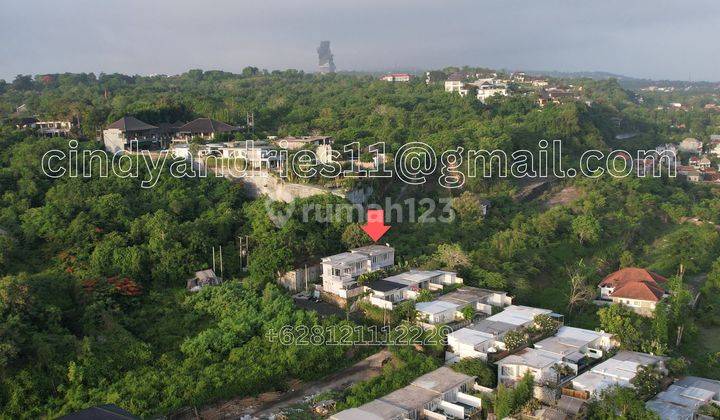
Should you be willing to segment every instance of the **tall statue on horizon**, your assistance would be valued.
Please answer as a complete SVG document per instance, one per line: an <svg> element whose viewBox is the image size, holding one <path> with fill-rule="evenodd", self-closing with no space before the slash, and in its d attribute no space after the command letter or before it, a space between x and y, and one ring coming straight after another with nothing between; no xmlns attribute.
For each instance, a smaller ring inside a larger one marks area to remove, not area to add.
<svg viewBox="0 0 720 420"><path fill-rule="evenodd" d="M324 74L331 73L335 73L335 65L333 59L333 55L330 49L330 41L321 41L320 45L317 49L318 54L318 58L319 72Z"/></svg>

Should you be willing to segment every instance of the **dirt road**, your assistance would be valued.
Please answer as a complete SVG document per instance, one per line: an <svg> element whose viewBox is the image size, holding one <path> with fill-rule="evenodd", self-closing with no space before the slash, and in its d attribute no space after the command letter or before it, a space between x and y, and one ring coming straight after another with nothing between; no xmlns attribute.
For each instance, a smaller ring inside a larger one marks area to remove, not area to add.
<svg viewBox="0 0 720 420"><path fill-rule="evenodd" d="M196 413L190 410L182 415L172 418L179 419L198 419L206 420L237 419L247 415L253 418L266 418L278 413L284 409L303 402L315 395L331 391L342 390L356 382L366 380L379 375L384 364L391 358L391 354L386 348L364 359L352 366L317 381L305 383L298 382L292 391L281 393L266 393L254 398L238 398L214 404L201 409Z"/></svg>

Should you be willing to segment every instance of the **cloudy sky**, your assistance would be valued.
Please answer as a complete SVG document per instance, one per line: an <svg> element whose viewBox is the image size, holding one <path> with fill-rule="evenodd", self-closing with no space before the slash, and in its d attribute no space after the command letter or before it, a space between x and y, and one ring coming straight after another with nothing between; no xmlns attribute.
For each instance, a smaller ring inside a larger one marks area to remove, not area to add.
<svg viewBox="0 0 720 420"><path fill-rule="evenodd" d="M238 71L249 65L270 69L295 68L313 72L317 63L316 48L321 40L330 40L338 70L374 70L439 68L451 65L470 65L496 68L571 71L600 70L638 77L720 81L720 0L611 0L593 1L571 0L508 0L504 1L468 0L148 0L3 0L0 4L0 77L10 81L16 74L68 72L119 72L129 74L175 74L194 68Z"/></svg>

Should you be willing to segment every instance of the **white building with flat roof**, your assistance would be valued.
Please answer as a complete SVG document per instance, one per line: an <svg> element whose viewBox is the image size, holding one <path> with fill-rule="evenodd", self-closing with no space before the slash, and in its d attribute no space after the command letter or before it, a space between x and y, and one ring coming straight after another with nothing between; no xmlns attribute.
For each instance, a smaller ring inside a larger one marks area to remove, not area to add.
<svg viewBox="0 0 720 420"><path fill-rule="evenodd" d="M375 244L352 249L349 251L352 253L357 253L365 255L370 258L371 266L371 271L375 271L381 269L390 267L394 265L394 248L384 245L379 245Z"/></svg>
<svg viewBox="0 0 720 420"><path fill-rule="evenodd" d="M392 309L393 305L399 302L409 299L415 299L421 290L433 290L442 289L445 285L462 284L462 279L457 277L456 273L438 270L427 271L419 270L409 270L409 271L364 284L364 291L369 293L365 300L376 306L388 309Z"/></svg>
<svg viewBox="0 0 720 420"><path fill-rule="evenodd" d="M280 138L275 138L269 139L275 142L278 147L291 150L298 150L307 147L315 148L315 147L323 145L332 145L334 141L333 137L329 136L315 135L309 136L300 136L298 137L292 136Z"/></svg>
<svg viewBox="0 0 720 420"><path fill-rule="evenodd" d="M380 79L384 81L393 82L409 82L413 76L407 73L391 73L393 74L388 74L381 77Z"/></svg>
<svg viewBox="0 0 720 420"><path fill-rule="evenodd" d="M415 307L418 312L418 316L421 322L429 324L442 324L452 322L459 318L457 314L460 308L457 304L438 300L435 301L415 303Z"/></svg>
<svg viewBox="0 0 720 420"><path fill-rule="evenodd" d="M460 73L454 73L449 76L444 82L444 88L446 92L457 92L462 96L466 96L468 92L467 84L465 75Z"/></svg>
<svg viewBox="0 0 720 420"><path fill-rule="evenodd" d="M321 263L323 268L323 291L345 298L350 297L348 291L358 288L357 278L362 274L372 271L370 261L367 255L357 253L345 252L328 257L323 258Z"/></svg>
<svg viewBox="0 0 720 420"><path fill-rule="evenodd" d="M497 346L503 345L497 341L497 335L494 333L474 328L478 325L471 325L450 333L447 337L449 349L446 353L446 359L451 362L455 362L463 358L479 358L486 361L489 353L495 353L499 350ZM508 325L508 330L514 326Z"/></svg>
<svg viewBox="0 0 720 420"><path fill-rule="evenodd" d="M476 94L476 98L482 102L485 102L487 99L496 95L503 96L508 96L508 92L507 85L493 78L488 78L484 79L480 79L470 84L472 86L477 90Z"/></svg>
<svg viewBox="0 0 720 420"><path fill-rule="evenodd" d="M701 407L711 404L720 406L720 381L697 377L688 376L677 381L646 403L646 407L657 414L661 420L694 420Z"/></svg>
<svg viewBox="0 0 720 420"><path fill-rule="evenodd" d="M640 367L657 364L662 371L665 371L664 363L668 357L657 356L643 353L628 351L620 351L617 354L578 376L571 381L571 388L576 391L585 391L587 398L597 398L603 390L613 386L632 387L631 381L635 376Z"/></svg>
<svg viewBox="0 0 720 420"><path fill-rule="evenodd" d="M321 259L323 284L322 288L323 292L338 296L343 299L356 296L362 293L363 289L358 285L357 280L360 275L388 267L394 266L394 249L388 246L378 245L371 245L350 250L350 251Z"/></svg>
<svg viewBox="0 0 720 420"><path fill-rule="evenodd" d="M551 310L518 305L509 305L503 311L451 333L447 337L449 349L446 353L446 361L456 361L463 358L479 358L487 361L488 354L502 351L506 349L503 339L507 333L533 324L535 316L552 314Z"/></svg>
<svg viewBox="0 0 720 420"><path fill-rule="evenodd" d="M35 122L32 126L37 129L40 134L48 136L67 136L70 132L73 127L72 121L62 120L55 120L51 121L39 121Z"/></svg>
<svg viewBox="0 0 720 420"><path fill-rule="evenodd" d="M503 308L512 305L512 297L508 296L508 292L498 291L468 286L464 286L454 291L440 296L436 300L452 303L458 305L461 309L468 306L472 307L476 311L491 315L493 308Z"/></svg>
<svg viewBox="0 0 720 420"><path fill-rule="evenodd" d="M541 315L548 315L552 313L552 311L547 309L531 307L519 305L511 305L501 312L488 318L490 320L500 322L504 322L520 326L526 326L531 324L536 316Z"/></svg>
<svg viewBox="0 0 720 420"><path fill-rule="evenodd" d="M543 350L532 348L525 348L498 361L498 383L502 383L506 385L512 385L521 379L526 373L530 373L536 383L546 384L554 384L558 383L558 372L555 368L563 364L563 358L561 355Z"/></svg>
<svg viewBox="0 0 720 420"><path fill-rule="evenodd" d="M462 284L462 279L458 277L456 273L447 271L437 270L432 270L428 271L424 270L411 270L385 278L385 280L391 281L404 284L409 284L420 285L422 289L435 290L441 290L446 285Z"/></svg>
<svg viewBox="0 0 720 420"><path fill-rule="evenodd" d="M534 347L565 356L575 353L595 359L602 358L607 351L614 348L618 345L612 334L606 333L602 331L596 331L574 327L566 326L561 326L554 336L545 339L535 343Z"/></svg>
<svg viewBox="0 0 720 420"><path fill-rule="evenodd" d="M476 378L455 371L447 367L442 367L419 377L409 385L358 407L344 410L329 417L333 420L365 420L438 419L455 418L464 419L474 415L480 411L482 404L481 399L469 394L473 387Z"/></svg>
<svg viewBox="0 0 720 420"><path fill-rule="evenodd" d="M492 314L493 308L502 308L511 304L512 298L507 296L507 292L502 292L466 286L464 286L456 290L440 296L435 300L431 302L421 302L416 304L416 309L422 323L433 325L451 322L464 319L463 311L466 307L470 307L475 311L489 315Z"/></svg>
<svg viewBox="0 0 720 420"><path fill-rule="evenodd" d="M283 162L284 156L268 144L266 142L249 140L244 140L240 141L222 143L218 149L223 159L243 159L249 164L247 169L274 168L279 167Z"/></svg>
<svg viewBox="0 0 720 420"><path fill-rule="evenodd" d="M601 358L605 352L617 345L611 334L578 328L561 326L555 335L535 343L532 349L525 349L515 354L508 356L497 362L499 383L513 383L520 379L526 372L530 372L538 383L553 385L566 378L560 377L556 366L567 366L575 375L582 368L587 365L588 360Z"/></svg>

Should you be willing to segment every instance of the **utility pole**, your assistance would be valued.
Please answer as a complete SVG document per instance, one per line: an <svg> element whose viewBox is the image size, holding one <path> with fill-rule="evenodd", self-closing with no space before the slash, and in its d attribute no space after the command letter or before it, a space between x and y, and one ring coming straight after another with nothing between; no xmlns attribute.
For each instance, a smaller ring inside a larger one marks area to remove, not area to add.
<svg viewBox="0 0 720 420"><path fill-rule="evenodd" d="M237 236L239 243L238 247L239 249L239 255L241 263L241 267L243 271L247 271L249 260L249 236Z"/></svg>
<svg viewBox="0 0 720 420"><path fill-rule="evenodd" d="M214 245L212 248L212 267L214 273L216 270L215 252Z"/></svg>
<svg viewBox="0 0 720 420"><path fill-rule="evenodd" d="M250 131L250 132L254 133L254 112L247 112L246 115L246 130Z"/></svg>
<svg viewBox="0 0 720 420"><path fill-rule="evenodd" d="M224 277L223 270L223 259L222 250L222 246L219 246L219 250L220 268L220 277L222 278Z"/></svg>
<svg viewBox="0 0 720 420"><path fill-rule="evenodd" d="M245 249L246 259L245 263L246 263L245 269L247 272L247 269L249 265L249 237L247 236L245 236Z"/></svg>
<svg viewBox="0 0 720 420"><path fill-rule="evenodd" d="M243 257L246 257L243 254L242 240L242 236L239 235L234 238L237 240L238 252L238 257L240 257L240 267L241 269L246 266L243 263Z"/></svg>
<svg viewBox="0 0 720 420"><path fill-rule="evenodd" d="M308 282L308 273L307 264L305 264L304 267L305 288L306 291L309 291Z"/></svg>

